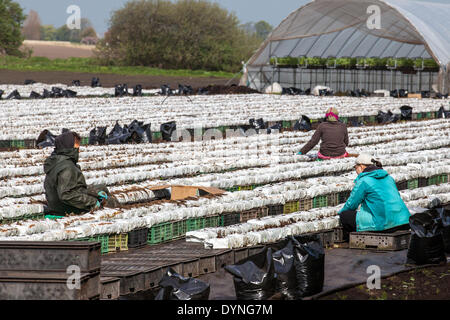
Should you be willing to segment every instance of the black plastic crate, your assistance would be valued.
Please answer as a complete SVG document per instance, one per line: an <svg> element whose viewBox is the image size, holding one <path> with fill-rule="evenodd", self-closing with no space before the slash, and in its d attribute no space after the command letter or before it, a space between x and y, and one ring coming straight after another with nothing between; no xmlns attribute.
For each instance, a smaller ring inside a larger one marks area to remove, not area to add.
<svg viewBox="0 0 450 320"><path fill-rule="evenodd" d="M238 224L240 223L240 214L238 213L229 213L221 216L220 221L221 222L219 222L221 226L228 226Z"/></svg>
<svg viewBox="0 0 450 320"><path fill-rule="evenodd" d="M139 229L128 232L128 248L136 248L144 246L147 244L148 233L149 229L147 228L143 228Z"/></svg>
<svg viewBox="0 0 450 320"><path fill-rule="evenodd" d="M268 208L268 215L271 216L282 215L283 213L283 205L281 204L277 204L279 205L271 205L267 206Z"/></svg>
<svg viewBox="0 0 450 320"><path fill-rule="evenodd" d="M396 182L396 184L398 191L400 191L408 189L408 181L402 181L400 182Z"/></svg>
<svg viewBox="0 0 450 320"><path fill-rule="evenodd" d="M426 178L418 178L418 187L420 188L427 187L428 185L428 179Z"/></svg>
<svg viewBox="0 0 450 320"><path fill-rule="evenodd" d="M339 204L345 203L348 199L350 197L351 191L343 191L339 193L338 198Z"/></svg>

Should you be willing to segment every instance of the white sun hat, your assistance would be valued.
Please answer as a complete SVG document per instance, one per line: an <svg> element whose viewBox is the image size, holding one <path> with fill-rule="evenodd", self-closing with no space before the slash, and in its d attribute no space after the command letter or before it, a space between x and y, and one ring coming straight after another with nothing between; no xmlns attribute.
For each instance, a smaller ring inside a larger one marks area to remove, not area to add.
<svg viewBox="0 0 450 320"><path fill-rule="evenodd" d="M372 159L373 159L371 155L367 154L361 154L357 157L356 161L356 164L359 165L371 165L373 164Z"/></svg>

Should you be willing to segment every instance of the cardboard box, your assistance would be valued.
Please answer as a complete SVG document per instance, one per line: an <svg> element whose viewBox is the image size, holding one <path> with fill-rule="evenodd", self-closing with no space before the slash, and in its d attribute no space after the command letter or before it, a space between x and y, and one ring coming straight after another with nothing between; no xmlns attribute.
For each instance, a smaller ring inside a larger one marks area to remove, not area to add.
<svg viewBox="0 0 450 320"><path fill-rule="evenodd" d="M420 94L414 93L409 93L408 96L408 98L413 98L422 99L422 95L419 93Z"/></svg>
<svg viewBox="0 0 450 320"><path fill-rule="evenodd" d="M199 197L207 195L221 195L225 193L225 191L217 188L211 187L184 186L174 185L166 185L162 186L157 186L148 188L153 191L157 190L168 189L171 195L171 200L183 200L190 197Z"/></svg>

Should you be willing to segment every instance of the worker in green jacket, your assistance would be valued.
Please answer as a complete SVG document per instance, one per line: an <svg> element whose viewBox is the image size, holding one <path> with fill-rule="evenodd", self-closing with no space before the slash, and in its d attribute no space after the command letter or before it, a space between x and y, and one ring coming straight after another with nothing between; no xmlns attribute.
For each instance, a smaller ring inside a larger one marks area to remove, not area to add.
<svg viewBox="0 0 450 320"><path fill-rule="evenodd" d="M44 183L44 187L48 206L48 212L56 216L47 216L50 218L67 215L73 213L77 214L89 212L93 209L99 209L108 198L107 192L101 191L96 195L89 194L85 179L80 168L77 164L79 157L79 150L81 139L77 133L68 131L55 138L55 148L53 153L44 161L44 171L46 175Z"/></svg>
<svg viewBox="0 0 450 320"><path fill-rule="evenodd" d="M341 224L344 230L344 237L347 241L350 232L376 231L394 231L398 230L409 229L409 224L410 212L401 198L394 179L382 168L382 164L367 154L361 154L356 160L355 169L358 175L355 181L355 186L352 191L349 198L342 209L339 212ZM362 207L357 211L360 205Z"/></svg>

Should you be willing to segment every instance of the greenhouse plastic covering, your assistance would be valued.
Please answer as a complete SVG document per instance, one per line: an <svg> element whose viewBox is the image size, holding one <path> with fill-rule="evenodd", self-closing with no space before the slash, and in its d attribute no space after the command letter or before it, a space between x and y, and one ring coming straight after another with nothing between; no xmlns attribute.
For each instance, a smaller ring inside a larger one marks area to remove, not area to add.
<svg viewBox="0 0 450 320"><path fill-rule="evenodd" d="M251 73L258 67L267 66L271 57L283 57L287 56L298 57L302 56L326 58L331 57L369 57L432 58L442 66L446 66L450 61L450 4L425 2L409 0L315 0L291 13L271 34L246 65ZM373 5L378 6L380 10L381 29L369 29L371 17L375 13L367 9Z"/></svg>

